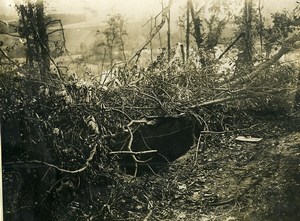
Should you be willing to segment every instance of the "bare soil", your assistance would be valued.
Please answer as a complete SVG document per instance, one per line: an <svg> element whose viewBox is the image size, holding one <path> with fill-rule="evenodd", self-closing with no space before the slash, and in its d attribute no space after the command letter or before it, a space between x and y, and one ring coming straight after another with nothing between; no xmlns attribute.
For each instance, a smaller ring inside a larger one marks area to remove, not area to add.
<svg viewBox="0 0 300 221"><path fill-rule="evenodd" d="M143 220L230 220L277 221L275 220L286 221L300 220L300 125L299 116L295 115L283 118L279 117L273 118L261 116L251 119L246 127L222 133L207 133L204 138L206 142L201 142L197 162L195 158L196 147L175 162L166 173L150 178L150 181L161 183L161 187L166 189L160 192L160 202L151 202L148 213ZM264 139L256 143L235 141L238 135L259 137ZM173 190L173 194L168 193Z"/></svg>

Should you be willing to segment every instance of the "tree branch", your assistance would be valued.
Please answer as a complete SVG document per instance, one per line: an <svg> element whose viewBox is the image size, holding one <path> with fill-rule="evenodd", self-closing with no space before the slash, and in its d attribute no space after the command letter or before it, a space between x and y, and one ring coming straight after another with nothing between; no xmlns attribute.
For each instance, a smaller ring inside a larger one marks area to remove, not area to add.
<svg viewBox="0 0 300 221"><path fill-rule="evenodd" d="M169 11L172 4L173 0L170 0L168 6L164 8L164 9L161 13L162 15L162 19L159 25L155 27L155 28L148 39L142 45L139 50L136 51L131 57L128 61L127 63L130 63L135 57L140 55L141 53L145 48L151 41L156 35L164 25L166 21L168 14Z"/></svg>
<svg viewBox="0 0 300 221"><path fill-rule="evenodd" d="M0 46L0 51L7 60L8 60L17 67L20 68L19 64L11 59L7 54L6 52L1 49L1 48Z"/></svg>
<svg viewBox="0 0 300 221"><path fill-rule="evenodd" d="M7 35L8 36L20 38L20 36L16 34L11 34L6 32L0 31L0 34Z"/></svg>
<svg viewBox="0 0 300 221"><path fill-rule="evenodd" d="M157 153L157 150L149 150L147 151L136 151L138 152L132 151L113 151L108 153L112 155L115 154L128 154L137 155L144 154L153 153Z"/></svg>
<svg viewBox="0 0 300 221"><path fill-rule="evenodd" d="M243 79L247 79L243 82L241 78L239 78L231 82L224 84L222 87L228 88L230 85L230 87L234 87L240 84L249 82L251 80L258 76L276 62L284 55L292 51L292 50L299 49L300 47L300 33L298 33L287 39L283 44L283 45L277 54L276 54L268 60L258 65L253 72L249 73L247 76L243 77Z"/></svg>
<svg viewBox="0 0 300 221"><path fill-rule="evenodd" d="M231 43L225 50L218 58L219 59L220 59L233 47L238 40L244 36L245 36L245 33L243 32Z"/></svg>
<svg viewBox="0 0 300 221"><path fill-rule="evenodd" d="M95 145L93 149L91 151L89 156L86 161L86 162L81 168L74 170L69 170L62 168L59 167L53 164L42 161L37 160L25 161L12 162L6 163L2 163L5 165L21 164L32 163L44 164L45 165L58 170L62 172L73 174L79 173L84 171L90 164L90 163L93 159L96 152L96 150L97 146Z"/></svg>

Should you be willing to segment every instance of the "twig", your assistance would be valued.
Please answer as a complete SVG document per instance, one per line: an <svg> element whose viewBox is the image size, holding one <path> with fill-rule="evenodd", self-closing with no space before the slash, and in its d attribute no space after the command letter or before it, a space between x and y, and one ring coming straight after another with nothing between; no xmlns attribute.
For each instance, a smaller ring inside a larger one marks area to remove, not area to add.
<svg viewBox="0 0 300 221"><path fill-rule="evenodd" d="M69 52L66 47L66 41L64 31L63 25L60 19L56 19L58 20L53 20L46 24L46 26L50 25L52 23L59 23L60 27L60 29L56 29L55 31L61 31L63 42L63 46L65 50L66 53L70 56ZM52 32L46 34L48 35L48 36L53 33L55 32L50 33Z"/></svg>
<svg viewBox="0 0 300 221"><path fill-rule="evenodd" d="M128 123L125 127L128 131L130 135L130 138L128 143L127 148L131 153L137 153L133 151L132 150L132 145L134 137L133 134L132 130L130 128L131 125L135 123L145 123L148 121L144 120L132 120L132 121ZM138 176L137 175L138 165L138 163L146 163L152 159L153 158L150 158L146 160L140 160L134 155L138 155L136 154L131 154L132 157L135 163L135 168L134 177ZM148 151L143 151L146 152ZM157 153L157 150L156 151Z"/></svg>
<svg viewBox="0 0 300 221"><path fill-rule="evenodd" d="M197 164L198 156L199 149L201 142L202 135L200 132L200 134L197 141L196 150L195 157L194 166L198 165Z"/></svg>
<svg viewBox="0 0 300 221"><path fill-rule="evenodd" d="M110 154L130 154L137 155L144 154L153 153L157 153L157 150L149 150L147 151L136 151L138 152L132 151L114 151L108 153Z"/></svg>
<svg viewBox="0 0 300 221"><path fill-rule="evenodd" d="M57 32L61 32L65 29L56 29L54 30L49 32L46 34L50 35Z"/></svg>
<svg viewBox="0 0 300 221"><path fill-rule="evenodd" d="M222 201L216 202L209 203L211 204L209 205L218 206L223 205L231 203L237 199L235 198L230 198L230 199Z"/></svg>
<svg viewBox="0 0 300 221"><path fill-rule="evenodd" d="M17 67L20 68L21 68L18 63L17 63L10 58L5 51L2 50L0 46L0 51L7 60L8 60Z"/></svg>
<svg viewBox="0 0 300 221"><path fill-rule="evenodd" d="M152 215L153 211L151 210L150 210L146 217L142 220L144 221L148 221Z"/></svg>
<svg viewBox="0 0 300 221"><path fill-rule="evenodd" d="M132 119L128 114L123 111L116 108L106 108L112 111L114 111L122 114L130 120L132 120Z"/></svg>
<svg viewBox="0 0 300 221"><path fill-rule="evenodd" d="M276 62L284 55L292 51L293 50L298 49L300 46L299 42L300 40L300 33L298 34L296 34L291 37L290 37L283 42L283 46L281 48L278 52L278 53L273 56L267 61L263 62L256 67L254 71L245 76L245 79L251 80L260 75L263 71L267 70L270 66ZM245 80L246 82L243 82L243 79L239 78L237 78L237 79L223 85L221 86L225 88L229 86L233 87L238 85L242 83L246 83L247 81Z"/></svg>
<svg viewBox="0 0 300 221"><path fill-rule="evenodd" d="M0 24L1 23L7 26L7 27L11 26L9 27L19 28L19 26L15 25L12 24L7 22L3 21L0 20Z"/></svg>
<svg viewBox="0 0 300 221"><path fill-rule="evenodd" d="M218 58L219 60L232 48L239 39L245 36L245 33L243 32L231 43L225 50Z"/></svg>
<svg viewBox="0 0 300 221"><path fill-rule="evenodd" d="M58 76L61 81L62 79L62 74L59 67L58 66L54 60L51 56L51 55L47 47L43 41L42 40L39 33L36 29L36 27L32 26L33 30L35 33L41 46L46 53L49 58L51 62L55 67L58 73ZM33 25L34 23L33 19L32 18L31 21Z"/></svg>
<svg viewBox="0 0 300 221"><path fill-rule="evenodd" d="M142 27L145 27L148 23L153 21L154 19L156 25L156 19L164 12L162 11L160 12L154 17L151 16L149 20L147 20L145 24L142 25Z"/></svg>
<svg viewBox="0 0 300 221"><path fill-rule="evenodd" d="M134 139L132 131L129 127L129 126L126 125L126 127L130 134L130 139L127 147L129 151L133 152L135 151L132 151L132 147L133 139ZM150 159L151 161L151 158L146 160L141 160L137 159L135 155L132 155L132 157L134 160L136 164L137 167L137 163L147 163ZM136 169L137 171L137 168Z"/></svg>
<svg viewBox="0 0 300 221"><path fill-rule="evenodd" d="M159 25L155 27L155 28L148 39L144 42L144 43L140 48L140 49L135 52L128 61L127 63L129 63L144 50L144 49L151 41L156 35L159 31L164 25L169 11L172 4L173 0L170 0L168 6L163 9L162 14L162 19Z"/></svg>
<svg viewBox="0 0 300 221"><path fill-rule="evenodd" d="M152 95L145 93L141 91L140 90L139 88L135 87L138 91L139 93L140 94L145 96L151 99L152 100L153 100L159 105L163 112L164 111L166 114L167 112L164 107L161 101L156 97Z"/></svg>
<svg viewBox="0 0 300 221"><path fill-rule="evenodd" d="M8 33L1 31L0 30L0 34L6 35L12 37L20 38L20 36L15 34Z"/></svg>
<svg viewBox="0 0 300 221"><path fill-rule="evenodd" d="M236 98L243 99L241 98L246 98L250 95L237 95L235 96L231 96L223 98L216 99L209 101L203 102L199 104L190 106L191 109L203 107L217 104L224 103L230 101L238 99Z"/></svg>
<svg viewBox="0 0 300 221"><path fill-rule="evenodd" d="M127 128L130 134L130 139L128 145L128 147L127 145L129 151L132 151L131 146L132 146L133 138L133 134L130 128L129 127L128 125ZM137 175L137 172L138 168L137 161L138 161L136 157L134 156L136 155L132 155L132 157L135 162L135 168L134 177L138 176Z"/></svg>
<svg viewBox="0 0 300 221"><path fill-rule="evenodd" d="M79 173L84 171L90 164L90 163L93 159L94 155L95 155L97 146L95 145L93 149L91 150L90 155L87 159L85 164L80 168L75 170L69 170L61 168L53 164L48 163L43 161L35 160L27 161L23 161L4 163L4 165L20 164L29 163L34 163L43 164L56 169L62 172L73 174Z"/></svg>
<svg viewBox="0 0 300 221"><path fill-rule="evenodd" d="M149 121L145 119L141 119L143 120L132 120L125 126L129 127L133 125L135 123L144 124L142 123L146 123Z"/></svg>

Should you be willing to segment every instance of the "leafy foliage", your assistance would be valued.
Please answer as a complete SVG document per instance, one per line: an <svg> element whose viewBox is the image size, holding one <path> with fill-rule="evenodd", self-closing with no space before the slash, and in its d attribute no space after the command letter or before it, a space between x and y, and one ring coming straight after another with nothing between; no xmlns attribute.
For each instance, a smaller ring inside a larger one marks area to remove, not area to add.
<svg viewBox="0 0 300 221"><path fill-rule="evenodd" d="M125 49L125 44L124 39L127 35L127 33L125 27L125 18L120 14L116 14L114 15L109 15L109 16L106 22L107 23L107 27L101 34L98 30L97 35L99 35L98 39L95 42L95 47L93 48L94 54L98 56L100 55L102 59L102 63L103 62L107 60L110 62L110 66L112 66L115 61L120 60L126 60Z"/></svg>
<svg viewBox="0 0 300 221"><path fill-rule="evenodd" d="M265 47L266 52L268 57L272 51L272 50L276 49L281 46L281 40L287 37L292 33L299 28L300 21L300 17L298 16L300 9L299 5L292 12L285 11L272 14L272 25L264 29L264 37L266 42Z"/></svg>

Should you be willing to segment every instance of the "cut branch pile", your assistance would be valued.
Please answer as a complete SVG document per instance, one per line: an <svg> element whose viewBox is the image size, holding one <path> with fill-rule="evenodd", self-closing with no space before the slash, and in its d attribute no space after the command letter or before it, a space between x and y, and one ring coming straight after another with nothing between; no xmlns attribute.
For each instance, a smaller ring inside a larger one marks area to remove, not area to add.
<svg viewBox="0 0 300 221"><path fill-rule="evenodd" d="M255 66L253 70L243 76L233 76L227 73L229 78L224 80L222 75L218 74L218 63L214 63L210 66L202 68L187 62L184 66L177 64L171 66L167 65L157 70L142 70L138 73L127 68L120 68L113 74L109 76L109 82L118 81L118 85L100 82L93 82L88 85L88 79L81 81L66 79L43 81L28 75L27 70L21 67L18 74L3 73L0 82L0 110L4 135L3 145L4 165L14 166L15 173L32 177L38 177L40 182L32 183L32 189L48 177L51 171L57 174L49 180L50 187L46 185L41 198L37 199L38 204L29 201L25 206L13 201L5 211L11 211L16 207L30 207L47 210L44 205L45 198L54 197L59 205L50 205L52 201L48 201L52 216L66 215L61 213L62 209L72 211L68 215L71 221L88 213L90 217L96 217L102 220L117 218L114 214L126 214L122 218L129 216L128 211L124 212L121 208L134 199L130 198L128 192L121 194L125 191L120 182L127 182L125 177L120 178L120 172L116 163L116 159L123 155L130 155L136 164L134 175L137 175L137 164L145 161L140 159L136 156L152 154L158 152L155 148L148 150L136 151L132 149L134 134L134 125L145 124L151 124L149 116L166 117L172 117L184 114L193 119L207 131L214 131L217 123L224 132L227 128L223 125L224 111L230 105L234 108L239 108L248 102L246 108L259 106L259 99L267 100L275 97L286 100L286 96L295 89L297 85L294 68L276 63L285 54L299 47L300 34L298 34L286 40L283 47L269 60ZM111 150L111 138L125 132L130 136L125 150ZM91 189L98 186L109 188L109 193L106 197ZM147 198L134 201L135 205L142 200L147 201L142 207L151 214L152 208ZM197 134L197 140L195 144L197 151L201 149L201 143L205 136ZM91 198L84 202L78 203L86 194ZM37 169L36 164L46 166L47 170ZM28 173L22 166L32 165ZM21 202L25 202L27 195L23 194ZM10 178L9 182L13 183L14 178ZM71 197L76 193L76 198ZM24 193L29 190L25 188Z"/></svg>

